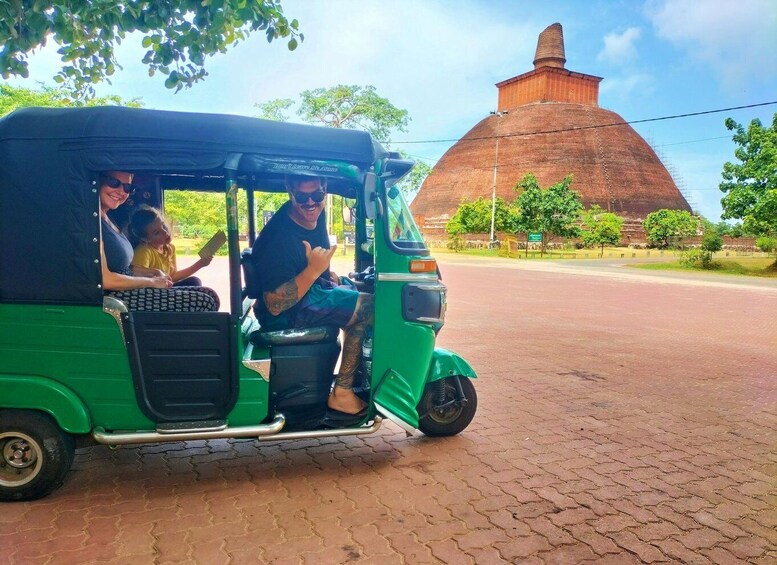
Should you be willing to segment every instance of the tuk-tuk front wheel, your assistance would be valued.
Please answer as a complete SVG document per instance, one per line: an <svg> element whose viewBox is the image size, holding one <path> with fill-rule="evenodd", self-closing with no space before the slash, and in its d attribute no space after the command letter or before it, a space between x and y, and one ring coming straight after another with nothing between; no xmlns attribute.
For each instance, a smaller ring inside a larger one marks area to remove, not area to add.
<svg viewBox="0 0 777 565"><path fill-rule="evenodd" d="M419 430L428 436L439 437L456 435L465 429L472 420L477 409L477 397L474 386L469 378L458 376L453 376L427 384L422 397L417 407L419 418Z"/></svg>
<svg viewBox="0 0 777 565"><path fill-rule="evenodd" d="M0 500L5 501L30 500L45 496L59 486L70 468L74 455L74 442L71 436L63 432L49 416L41 412L14 410L0 410Z"/></svg>

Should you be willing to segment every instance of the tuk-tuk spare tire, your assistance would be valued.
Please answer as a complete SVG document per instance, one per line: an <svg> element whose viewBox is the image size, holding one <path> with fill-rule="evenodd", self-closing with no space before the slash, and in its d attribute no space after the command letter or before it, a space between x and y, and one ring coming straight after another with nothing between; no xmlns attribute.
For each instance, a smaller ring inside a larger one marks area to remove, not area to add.
<svg viewBox="0 0 777 565"><path fill-rule="evenodd" d="M471 379L461 376L452 376L427 384L422 397L417 407L418 413L420 417L418 429L428 436L435 437L443 437L455 435L464 430L472 420L477 409L477 395ZM443 408L435 408L458 399L458 392L455 379L459 381L467 404L450 406Z"/></svg>
<svg viewBox="0 0 777 565"><path fill-rule="evenodd" d="M0 501L33 500L47 495L59 486L72 465L74 454L74 442L72 436L62 431L53 419L45 413L27 410L4 410L0 411Z"/></svg>

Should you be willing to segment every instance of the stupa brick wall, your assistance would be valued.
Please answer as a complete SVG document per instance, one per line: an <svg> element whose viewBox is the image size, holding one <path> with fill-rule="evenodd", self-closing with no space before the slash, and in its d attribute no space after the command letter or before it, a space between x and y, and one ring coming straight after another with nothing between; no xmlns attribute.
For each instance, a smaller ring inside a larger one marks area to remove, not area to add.
<svg viewBox="0 0 777 565"><path fill-rule="evenodd" d="M565 69L548 67L539 71L533 71L498 84L498 110L502 112L521 105L537 101L554 101L596 105L598 101L598 85L602 78L572 72Z"/></svg>

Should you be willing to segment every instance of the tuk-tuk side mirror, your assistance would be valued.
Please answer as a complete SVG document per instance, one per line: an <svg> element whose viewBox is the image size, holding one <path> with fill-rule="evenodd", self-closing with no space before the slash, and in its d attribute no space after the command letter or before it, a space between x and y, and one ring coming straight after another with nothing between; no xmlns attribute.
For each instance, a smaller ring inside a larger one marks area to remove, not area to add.
<svg viewBox="0 0 777 565"><path fill-rule="evenodd" d="M373 220L376 218L377 210L377 174L370 172L365 174L363 197L365 213L366 218Z"/></svg>

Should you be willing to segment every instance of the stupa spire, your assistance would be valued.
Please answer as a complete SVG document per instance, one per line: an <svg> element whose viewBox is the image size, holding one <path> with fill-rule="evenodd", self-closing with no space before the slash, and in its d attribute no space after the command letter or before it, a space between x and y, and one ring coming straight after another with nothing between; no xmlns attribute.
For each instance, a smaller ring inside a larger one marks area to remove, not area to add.
<svg viewBox="0 0 777 565"><path fill-rule="evenodd" d="M560 23L554 23L546 28L539 36L534 61L533 61L535 69L542 67L551 67L564 68L566 61L562 27Z"/></svg>

